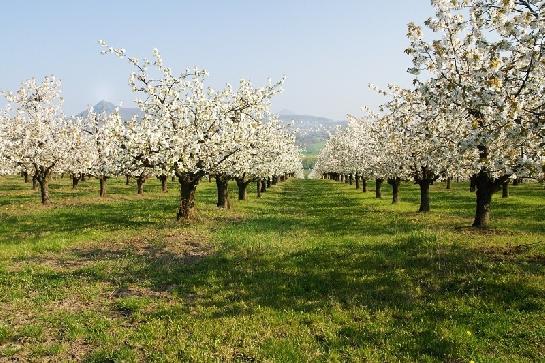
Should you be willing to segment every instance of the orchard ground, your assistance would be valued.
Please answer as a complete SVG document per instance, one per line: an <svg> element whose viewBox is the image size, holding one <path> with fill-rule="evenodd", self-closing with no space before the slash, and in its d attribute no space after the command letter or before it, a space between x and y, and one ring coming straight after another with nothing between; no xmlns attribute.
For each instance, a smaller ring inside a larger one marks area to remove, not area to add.
<svg viewBox="0 0 545 363"><path fill-rule="evenodd" d="M373 184L366 195L346 184L320 180L293 180L274 186L258 201L252 188L249 202L238 202L232 185L233 210L215 209L215 183L202 182L197 191L198 218L190 223L176 223L177 185L171 182L169 194L162 194L158 180L148 180L143 197L135 194L135 185L125 186L122 180L109 180L108 198L98 198L98 181L91 179L72 191L69 178L51 181L52 206L41 207L38 194L18 178L1 178L0 189L0 360L105 361L353 361L545 361L545 190L538 183L512 187L510 199L493 198L492 228L484 230L471 229L475 198L466 184L456 184L448 191L440 182L432 187L432 213L417 214L419 192L413 184L402 185L402 203L392 206L388 189L384 188L384 200L374 200Z"/></svg>

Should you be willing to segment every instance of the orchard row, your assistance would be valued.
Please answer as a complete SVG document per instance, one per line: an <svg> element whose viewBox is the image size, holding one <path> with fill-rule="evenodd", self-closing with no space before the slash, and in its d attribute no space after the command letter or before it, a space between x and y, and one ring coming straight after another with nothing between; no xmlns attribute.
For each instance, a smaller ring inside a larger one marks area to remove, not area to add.
<svg viewBox="0 0 545 363"><path fill-rule="evenodd" d="M206 86L207 72L199 69L188 69L178 74L164 64L158 51L154 50L152 60L128 57L123 49L115 49L100 41L103 54L113 54L128 60L133 69L128 81L137 98L136 102L141 115L123 121L118 110L110 114L94 112L92 108L81 117L68 117L64 114L60 82L53 76L46 77L40 82L35 79L25 81L17 91L3 93L9 105L0 113L0 174L21 174L39 184L43 205L50 202L49 181L54 173L71 174L75 186L82 177L93 176L99 180L99 194L104 197L108 178L122 175L135 178L140 194L146 179L157 176L165 185L167 178L176 178L180 185L180 201L177 215L179 219L188 219L193 213L196 186L205 175L214 175L218 188L219 206L228 207L228 180L236 180L242 195L250 182L269 183L301 172L300 151L296 145L293 130L288 129L270 110L271 98L281 91L283 80L256 89L248 80L241 80L237 90L229 85L218 91Z"/></svg>

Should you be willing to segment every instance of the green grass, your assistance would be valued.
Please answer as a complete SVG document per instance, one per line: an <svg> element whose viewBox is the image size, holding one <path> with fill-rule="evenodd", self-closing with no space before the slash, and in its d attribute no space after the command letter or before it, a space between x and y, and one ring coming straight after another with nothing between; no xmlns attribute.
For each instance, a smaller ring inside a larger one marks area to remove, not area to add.
<svg viewBox="0 0 545 363"><path fill-rule="evenodd" d="M491 229L479 231L470 228L473 212L473 197L465 184L456 184L449 192L439 183L432 187L432 213L417 214L418 191L413 184L402 185L402 203L390 205L387 187L383 201L345 184L314 180L294 180L275 186L258 201L252 188L249 202L233 201L234 208L228 212L214 208L214 184L203 182L198 189L198 218L191 223L176 223L177 189L173 182L167 195L160 192L157 180L147 181L145 196L138 196L120 180L109 180L109 198L99 199L97 180L86 181L74 192L65 178L52 181L52 207L39 206L39 196L17 178L2 178L0 182L0 359L107 362L114 361L233 361L324 362L337 361L504 362L545 361L545 190L535 183L511 188L511 199L494 198Z"/></svg>

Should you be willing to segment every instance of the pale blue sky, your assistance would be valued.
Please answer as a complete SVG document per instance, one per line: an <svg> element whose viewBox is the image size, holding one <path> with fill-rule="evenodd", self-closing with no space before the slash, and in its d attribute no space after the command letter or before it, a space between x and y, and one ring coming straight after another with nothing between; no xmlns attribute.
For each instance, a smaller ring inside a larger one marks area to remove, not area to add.
<svg viewBox="0 0 545 363"><path fill-rule="evenodd" d="M285 92L274 100L274 110L288 109L296 112L342 119L346 113L358 113L363 104L376 105L381 99L367 88L368 83L384 85L390 82L409 84L410 78L406 73L409 58L402 52L406 47L406 24L410 21L422 22L431 15L429 0L400 0L378 1L363 0L311 1L282 0L268 1L249 0L215 1L103 1L50 1L29 0L3 2L0 15L3 55L0 59L0 90L15 89L22 80L35 76L40 78L47 74L56 74L63 82L66 113L75 113L102 99L129 105L134 98L127 85L127 77L131 70L128 64L114 57L99 55L98 39L104 39L114 46L126 48L130 55L149 56L155 47L161 51L165 62L177 71L193 65L206 68L210 74L210 85L218 87L227 82L236 84L240 78L248 78L260 85L269 77L277 79L286 74Z"/></svg>

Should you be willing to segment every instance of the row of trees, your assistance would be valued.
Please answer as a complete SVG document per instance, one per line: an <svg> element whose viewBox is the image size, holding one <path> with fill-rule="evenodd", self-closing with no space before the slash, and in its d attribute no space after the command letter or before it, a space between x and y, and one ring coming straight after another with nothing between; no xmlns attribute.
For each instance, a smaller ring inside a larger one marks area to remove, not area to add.
<svg viewBox="0 0 545 363"><path fill-rule="evenodd" d="M127 57L123 49L113 49L100 40L103 54L111 53L128 60L134 69L129 78L129 84L137 96L137 103L142 116L123 121L117 111L111 114L97 114L91 109L82 117L66 117L63 112L60 81L52 76L45 77L41 83L34 79L23 82L18 91L3 93L9 104L0 116L0 172L4 174L22 173L33 178L40 185L42 204L50 203L48 182L53 173L70 173L75 187L82 176L92 175L100 181L100 195L105 196L108 178L121 175L136 178L138 192L142 194L145 181L150 177L157 176L165 189L167 178L175 177L180 183L180 201L177 215L179 219L187 219L193 214L196 186L205 175L214 175L218 188L218 206L229 208L228 180L236 179L240 198L245 200L247 184L257 180L261 191L263 183L280 180L301 171L300 153L293 134L270 111L271 98L280 91L284 80L257 88L246 80L241 80L237 90L229 85L218 91L205 86L207 72L196 68L177 75L165 65L158 51L154 50L152 60Z"/></svg>
<svg viewBox="0 0 545 363"><path fill-rule="evenodd" d="M545 56L545 2L540 0L435 0L431 2L436 13L424 23L435 39L426 42L421 27L411 23L408 27L409 48L405 51L411 58L412 66L408 71L415 76L412 88L406 89L393 85L378 91L388 98L377 113L367 112L364 117L351 117L347 128L339 130L329 141L319 157L315 172L321 176L353 175L359 178L377 178L378 190L385 179L393 186L395 203L398 194L399 184L402 180L414 180L421 188L421 211L429 211L429 187L435 180L462 177L470 178L476 193L476 211L473 226L485 227L489 222L492 195L513 178L543 178L545 135Z"/></svg>

